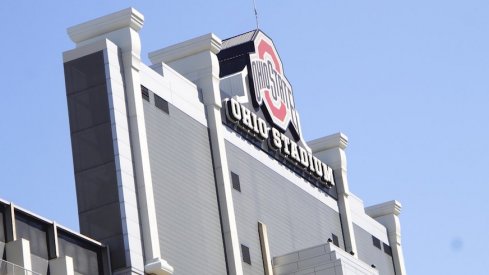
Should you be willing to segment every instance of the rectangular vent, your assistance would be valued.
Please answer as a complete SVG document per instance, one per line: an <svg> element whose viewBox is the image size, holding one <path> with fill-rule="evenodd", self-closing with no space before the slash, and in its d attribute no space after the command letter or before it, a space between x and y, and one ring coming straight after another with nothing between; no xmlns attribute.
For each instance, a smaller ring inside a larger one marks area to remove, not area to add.
<svg viewBox="0 0 489 275"><path fill-rule="evenodd" d="M148 88L144 87L146 86L141 85L141 89L142 97L143 99L149 102L150 100L149 96L149 92Z"/></svg>
<svg viewBox="0 0 489 275"><path fill-rule="evenodd" d="M383 247L384 251L387 255L392 256L392 250L390 246L384 243L383 242Z"/></svg>
<svg viewBox="0 0 489 275"><path fill-rule="evenodd" d="M372 237L373 245L379 249L381 249L381 243L379 239L373 236Z"/></svg>
<svg viewBox="0 0 489 275"><path fill-rule="evenodd" d="M251 265L251 261L250 252L248 247L242 244L241 245L241 246L243 262L247 263Z"/></svg>
<svg viewBox="0 0 489 275"><path fill-rule="evenodd" d="M155 106L164 112L168 114L169 114L169 107L168 102L159 96L155 94L154 93Z"/></svg>
<svg viewBox="0 0 489 275"><path fill-rule="evenodd" d="M238 175L233 172L231 172L231 176L232 184L233 188L238 191L241 192L240 185L240 180Z"/></svg>

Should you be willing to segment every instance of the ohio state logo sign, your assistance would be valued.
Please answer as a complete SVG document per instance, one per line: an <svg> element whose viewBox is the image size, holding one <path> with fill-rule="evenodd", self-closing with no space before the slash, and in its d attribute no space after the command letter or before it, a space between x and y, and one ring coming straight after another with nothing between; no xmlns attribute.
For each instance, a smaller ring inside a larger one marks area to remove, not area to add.
<svg viewBox="0 0 489 275"><path fill-rule="evenodd" d="M250 59L254 91L254 103L258 106L264 105L266 110L272 121L276 126L284 131L290 126L301 139L302 137L300 130L299 116L296 110L291 86L284 74L282 63L276 51L272 41L266 36L260 32L254 41L255 45L255 53L250 54Z"/></svg>

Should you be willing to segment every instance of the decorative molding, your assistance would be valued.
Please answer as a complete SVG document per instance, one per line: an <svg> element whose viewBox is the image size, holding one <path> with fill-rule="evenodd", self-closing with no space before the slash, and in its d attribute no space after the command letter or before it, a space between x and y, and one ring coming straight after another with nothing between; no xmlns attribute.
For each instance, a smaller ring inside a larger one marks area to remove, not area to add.
<svg viewBox="0 0 489 275"><path fill-rule="evenodd" d="M174 268L171 266L164 260L160 258L155 258L147 263L144 268L145 269L145 273L159 275L169 275L173 274Z"/></svg>
<svg viewBox="0 0 489 275"><path fill-rule="evenodd" d="M75 26L68 28L67 32L70 38L73 42L77 43L111 32L124 28L129 28L134 29L137 33L142 28L144 21L144 16L138 11L133 8L129 8L101 17L97 18Z"/></svg>
<svg viewBox="0 0 489 275"><path fill-rule="evenodd" d="M165 63L169 63L173 61L177 60L205 51L210 51L215 54L221 51L222 41L215 34L209 33L168 47L155 51L149 53L148 56L152 63L152 64Z"/></svg>
<svg viewBox="0 0 489 275"><path fill-rule="evenodd" d="M395 200L394 200L368 207L365 208L365 213L370 216L370 217L375 218L392 214L396 216L399 216L401 211L402 206L401 203Z"/></svg>
<svg viewBox="0 0 489 275"><path fill-rule="evenodd" d="M313 153L319 152L338 147L343 150L347 147L348 143L348 137L343 133L339 132L334 134L323 137L307 142L308 145L311 149Z"/></svg>

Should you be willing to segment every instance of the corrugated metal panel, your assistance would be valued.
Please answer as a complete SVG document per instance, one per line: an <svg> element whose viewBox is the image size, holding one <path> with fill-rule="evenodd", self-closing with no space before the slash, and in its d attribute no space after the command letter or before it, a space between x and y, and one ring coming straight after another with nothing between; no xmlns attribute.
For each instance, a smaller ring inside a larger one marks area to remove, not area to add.
<svg viewBox="0 0 489 275"><path fill-rule="evenodd" d="M392 257L388 255L382 250L378 248L373 245L372 235L368 232L363 229L356 224L355 223L353 227L357 245L359 259L366 263L370 265L374 264L379 271L379 274L386 275L395 275Z"/></svg>
<svg viewBox="0 0 489 275"><path fill-rule="evenodd" d="M341 246L343 246L343 239L340 222L339 214L329 207L308 194L279 174L265 166L237 147L228 142L226 144L230 169L240 176L241 192L233 191L233 197L237 222L239 241L250 248L252 265L243 264L246 274L263 274L263 267L261 256L257 221L267 224L271 258L295 251L324 243L331 237L332 232L339 237Z"/></svg>
<svg viewBox="0 0 489 275"><path fill-rule="evenodd" d="M226 49L234 46L248 42L252 40L256 32L258 32L258 30L253 30L236 36L234 37L229 38L222 41L222 49Z"/></svg>
<svg viewBox="0 0 489 275"><path fill-rule="evenodd" d="M226 269L213 170L207 128L170 104L169 115L156 108L153 103L152 99L150 102L144 101L144 106L155 201L162 255L175 269L174 275L185 274L226 274Z"/></svg>

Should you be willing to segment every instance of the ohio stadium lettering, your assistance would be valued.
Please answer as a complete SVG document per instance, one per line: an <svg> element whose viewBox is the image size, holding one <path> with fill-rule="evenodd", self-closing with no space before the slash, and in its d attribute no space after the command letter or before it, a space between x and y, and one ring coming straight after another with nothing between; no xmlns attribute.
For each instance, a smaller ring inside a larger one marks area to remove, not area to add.
<svg viewBox="0 0 489 275"><path fill-rule="evenodd" d="M257 59L252 61L251 63L253 75L254 86L256 90L260 91L266 89L270 90L272 98L275 102L284 102L286 108L290 110L294 110L293 99L291 86L274 68L274 64L269 60L265 60L267 61Z"/></svg>
<svg viewBox="0 0 489 275"><path fill-rule="evenodd" d="M321 180L322 184L328 188L334 186L334 180L333 171L330 167L314 156L308 151L274 127L268 127L266 121L259 117L250 110L241 104L233 98L225 100L226 111L226 115L229 120L253 134L257 138L262 141L266 140L270 148L278 152L283 156L291 160L295 164Z"/></svg>

